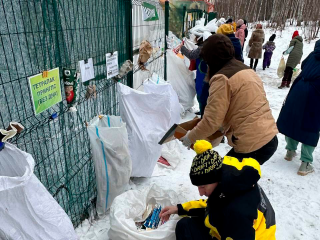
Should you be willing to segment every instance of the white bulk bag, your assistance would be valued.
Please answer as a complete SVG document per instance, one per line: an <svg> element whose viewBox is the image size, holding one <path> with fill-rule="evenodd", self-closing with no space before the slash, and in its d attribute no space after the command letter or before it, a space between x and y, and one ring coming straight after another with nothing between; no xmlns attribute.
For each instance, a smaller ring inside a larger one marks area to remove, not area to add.
<svg viewBox="0 0 320 240"><path fill-rule="evenodd" d="M168 80L179 97L179 101L183 106L185 111L191 109L194 105L194 100L196 93L195 88L195 84L194 73L187 68L185 64L183 59L179 58L173 51L167 50L167 69L168 73L167 76Z"/></svg>
<svg viewBox="0 0 320 240"><path fill-rule="evenodd" d="M72 224L68 216L33 173L35 163L31 155L19 149L10 143L6 143L5 147L0 153L0 239L29 240L58 240L76 240L77 238Z"/></svg>
<svg viewBox="0 0 320 240"><path fill-rule="evenodd" d="M180 118L181 104L179 103L179 99L171 84L165 83L164 83L160 80L159 79L159 83L155 83L155 82L151 80L148 80L144 82L144 92L149 93L154 93L164 95L164 97L169 98L170 116L169 114L170 119L169 123L169 127L173 125L174 124L179 124L180 122Z"/></svg>
<svg viewBox="0 0 320 240"><path fill-rule="evenodd" d="M172 190L165 190L156 185L152 185L152 186L142 190L130 190L119 196L114 201L110 210L110 223L111 227L108 234L111 240L117 240L175 240L175 227L180 217L176 215L172 216L166 223L158 227L157 229L148 231L138 231L134 222L140 222L146 220L141 218L148 204L159 204L163 207L177 204L183 202L185 202L184 199L179 199L179 195Z"/></svg>
<svg viewBox="0 0 320 240"><path fill-rule="evenodd" d="M120 116L111 116L103 115L98 117L96 117L91 120L87 129L89 136L92 149L92 156L94 162L97 186L97 212L99 216L103 215L111 205L114 198L122 193L127 189L131 175L132 165L128 145L128 136L126 126L126 124L122 121Z"/></svg>
<svg viewBox="0 0 320 240"><path fill-rule="evenodd" d="M129 144L130 155L132 160L132 172L131 176L136 177L151 177L157 161L161 154L161 147L158 143L163 136L170 127L171 119L171 114L170 99L165 94L147 93L141 92L130 88L120 83L117 84L119 98L120 114L123 120L127 125Z"/></svg>

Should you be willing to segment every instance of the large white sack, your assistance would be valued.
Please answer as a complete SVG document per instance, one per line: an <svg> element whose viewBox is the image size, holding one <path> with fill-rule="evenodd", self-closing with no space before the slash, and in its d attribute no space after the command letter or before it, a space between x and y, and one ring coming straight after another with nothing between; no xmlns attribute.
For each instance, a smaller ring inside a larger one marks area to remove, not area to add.
<svg viewBox="0 0 320 240"><path fill-rule="evenodd" d="M148 231L143 231L139 232L134 223L143 221L142 216L145 211L148 204L158 203L163 207L171 205L175 205L182 202L186 202L177 193L172 190L165 190L156 185L152 185L152 186L142 190L130 190L117 197L111 207L110 212L110 221L111 227L108 234L111 240L117 240L175 240L175 227L177 222L180 218L176 215L172 216L169 221L154 230Z"/></svg>
<svg viewBox="0 0 320 240"><path fill-rule="evenodd" d="M114 198L124 192L128 187L132 169L132 164L128 146L128 135L125 123L122 121L120 116L111 116L103 115L99 117L97 116L91 120L87 129L89 135L92 151L92 155L94 163L95 169L97 188L97 212L99 216L103 216L110 207Z"/></svg>
<svg viewBox="0 0 320 240"><path fill-rule="evenodd" d="M207 23L207 26L206 24L205 29L209 32L216 32L218 28L218 25L216 17L215 19L214 19Z"/></svg>
<svg viewBox="0 0 320 240"><path fill-rule="evenodd" d="M172 86L176 92L179 98L179 102L183 105L185 112L194 106L194 99L196 94L195 87L194 73L187 68L185 64L183 59L179 58L174 52L169 50L167 53L167 77L169 82Z"/></svg>
<svg viewBox="0 0 320 240"><path fill-rule="evenodd" d="M161 138L170 127L171 117L170 98L161 94L141 92L130 88L120 83L117 84L119 98L120 114L123 120L127 125L130 155L132 160L132 172L131 176L136 177L151 177L157 161L161 154L161 145L158 144Z"/></svg>
<svg viewBox="0 0 320 240"><path fill-rule="evenodd" d="M181 155L180 146L177 139L173 141L171 141L164 144L162 149L161 156L167 160L170 165L170 166L165 165L158 162L158 164L167 168L175 169L181 160Z"/></svg>
<svg viewBox="0 0 320 240"><path fill-rule="evenodd" d="M35 163L31 155L19 149L10 143L6 143L5 147L0 153L0 239L9 240L44 240L73 240L77 239L73 226L68 216L33 173Z"/></svg>
<svg viewBox="0 0 320 240"><path fill-rule="evenodd" d="M174 124L179 124L180 122L180 118L181 104L179 103L179 99L171 84L167 83L163 83L162 81L159 81L159 83L155 83L154 81L150 80L149 81L145 81L144 86L144 92L149 93L154 93L163 95L165 98L169 98L170 102L169 100L170 115L168 116L170 119L169 123L169 127L173 125Z"/></svg>

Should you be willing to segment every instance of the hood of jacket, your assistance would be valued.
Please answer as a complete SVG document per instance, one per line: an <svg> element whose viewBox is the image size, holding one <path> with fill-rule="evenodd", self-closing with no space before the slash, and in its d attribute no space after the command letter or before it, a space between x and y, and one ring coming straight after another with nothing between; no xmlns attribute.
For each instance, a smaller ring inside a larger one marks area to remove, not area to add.
<svg viewBox="0 0 320 240"><path fill-rule="evenodd" d="M226 196L230 196L240 194L241 192L245 192L251 190L257 183L261 177L261 172L260 165L256 159L250 158L245 158L241 160L229 156L225 156L223 160L221 171L221 181L219 184L221 188L221 192Z"/></svg>
<svg viewBox="0 0 320 240"><path fill-rule="evenodd" d="M242 24L240 28L241 29L245 30L247 28L245 24Z"/></svg>
<svg viewBox="0 0 320 240"><path fill-rule="evenodd" d="M205 41L205 42L202 49L201 50L200 57L208 64L209 68L209 80L216 73L221 69L222 69L224 65L234 58L235 54L234 46L233 45L230 39L226 36L222 34L215 34L211 36Z"/></svg>
<svg viewBox="0 0 320 240"><path fill-rule="evenodd" d="M316 59L319 60L320 60L320 40L318 40L315 44L314 52L315 56Z"/></svg>
<svg viewBox="0 0 320 240"><path fill-rule="evenodd" d="M303 38L301 36L297 36L293 38L296 39L301 42L303 42Z"/></svg>
<svg viewBox="0 0 320 240"><path fill-rule="evenodd" d="M267 44L270 45L274 45L276 44L272 41L267 41L266 45Z"/></svg>

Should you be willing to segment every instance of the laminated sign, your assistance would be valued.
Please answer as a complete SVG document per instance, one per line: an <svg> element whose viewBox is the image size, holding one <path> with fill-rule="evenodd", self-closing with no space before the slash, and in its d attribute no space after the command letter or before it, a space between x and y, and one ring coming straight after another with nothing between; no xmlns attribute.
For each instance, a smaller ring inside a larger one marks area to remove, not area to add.
<svg viewBox="0 0 320 240"><path fill-rule="evenodd" d="M118 53L116 50L113 54L111 53L107 53L106 55L106 59L107 75L107 79L109 79L118 75L119 74L118 57Z"/></svg>
<svg viewBox="0 0 320 240"><path fill-rule="evenodd" d="M158 14L156 8L157 7L153 5L145 2L142 3L143 13L143 21L154 21L159 20Z"/></svg>
<svg viewBox="0 0 320 240"><path fill-rule="evenodd" d="M36 115L46 110L52 106L62 101L61 90L60 83L59 68L55 68L55 69L48 71L47 77L43 77L42 73L28 78L32 99L35 115Z"/></svg>
<svg viewBox="0 0 320 240"><path fill-rule="evenodd" d="M95 76L94 73L93 61L92 58L88 58L90 59L84 60L79 61L81 76L82 82L85 82L89 80L94 79Z"/></svg>

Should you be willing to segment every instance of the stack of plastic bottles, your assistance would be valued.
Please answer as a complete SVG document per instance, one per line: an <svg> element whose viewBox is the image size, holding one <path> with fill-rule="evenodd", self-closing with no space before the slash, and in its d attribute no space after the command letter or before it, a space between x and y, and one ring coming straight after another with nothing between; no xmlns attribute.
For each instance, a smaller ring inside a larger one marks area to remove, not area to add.
<svg viewBox="0 0 320 240"><path fill-rule="evenodd" d="M137 229L141 231L142 230L150 230L157 229L159 226L163 224L163 223L159 221L161 220L159 216L159 215L162 209L161 205L157 204L156 204L147 218L144 222L142 222L136 223Z"/></svg>

